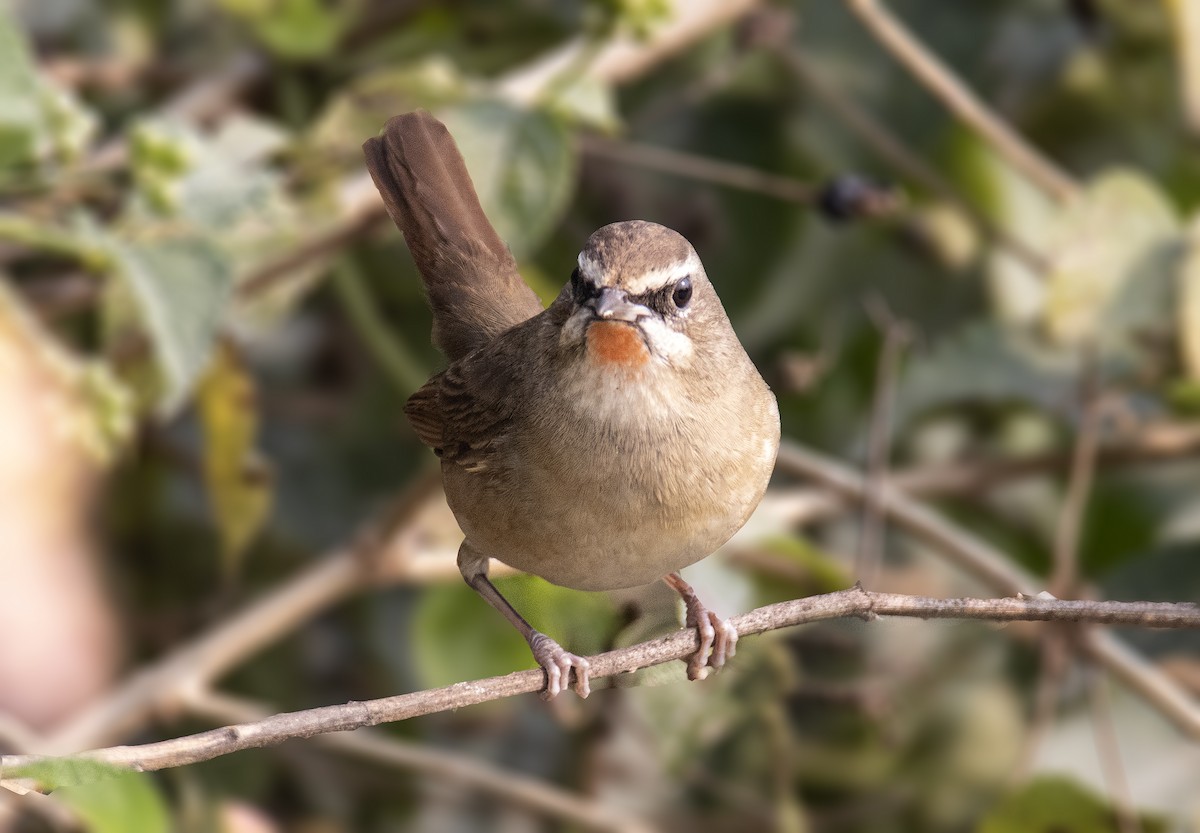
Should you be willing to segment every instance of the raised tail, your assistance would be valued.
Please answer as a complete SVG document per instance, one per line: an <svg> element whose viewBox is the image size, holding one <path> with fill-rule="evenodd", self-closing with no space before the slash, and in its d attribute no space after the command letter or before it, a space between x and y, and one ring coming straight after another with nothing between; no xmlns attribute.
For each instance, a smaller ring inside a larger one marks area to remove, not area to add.
<svg viewBox="0 0 1200 833"><path fill-rule="evenodd" d="M485 215L461 155L445 125L423 110L390 118L380 137L369 139L363 146L367 166L390 216L404 236L424 282L434 316L433 341L453 362L505 331L542 310L537 297L519 275L514 258Z"/></svg>

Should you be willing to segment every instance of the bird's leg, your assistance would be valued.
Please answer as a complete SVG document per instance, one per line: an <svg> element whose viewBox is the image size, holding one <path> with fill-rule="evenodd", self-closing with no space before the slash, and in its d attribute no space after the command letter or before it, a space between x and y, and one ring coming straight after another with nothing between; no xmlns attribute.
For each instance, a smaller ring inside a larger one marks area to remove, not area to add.
<svg viewBox="0 0 1200 833"><path fill-rule="evenodd" d="M677 571L664 577L664 582L679 594L684 601L686 612L685 627L697 629L700 641L699 649L688 660L688 680L705 679L709 667L719 670L729 657L735 656L738 637L737 630L727 620L723 620L704 606L693 589Z"/></svg>
<svg viewBox="0 0 1200 833"><path fill-rule="evenodd" d="M504 597L487 576L488 559L475 551L464 542L458 554L458 565L466 582L508 620L526 640L535 659L546 675L546 687L542 693L543 699L551 699L569 686L583 699L590 695L589 664L586 659L566 651L554 640L533 628ZM572 668L575 672L573 682L571 676Z"/></svg>

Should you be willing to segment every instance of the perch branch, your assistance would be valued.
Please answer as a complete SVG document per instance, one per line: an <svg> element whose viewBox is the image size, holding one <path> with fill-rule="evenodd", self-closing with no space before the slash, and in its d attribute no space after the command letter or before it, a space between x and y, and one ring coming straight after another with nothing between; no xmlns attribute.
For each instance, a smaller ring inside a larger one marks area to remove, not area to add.
<svg viewBox="0 0 1200 833"><path fill-rule="evenodd" d="M173 739L140 745L118 746L81 753L82 757L141 770L157 770L205 761L237 751L277 744L284 740L352 730L460 708L543 689L545 682L544 671L530 670L425 691L282 714ZM881 615L1002 622L1015 621L1059 621L1169 628L1200 628L1200 605L1173 603L1059 600L1051 598L943 599L870 592L860 587L761 607L729 620L742 637L812 622L852 616L870 620ZM688 657L700 647L697 632L691 629L589 658L593 681ZM35 755L0 755L0 771L6 772L46 758Z"/></svg>
<svg viewBox="0 0 1200 833"><path fill-rule="evenodd" d="M424 777L477 789L507 803L516 804L549 817L568 821L591 830L619 833L647 833L650 829L645 823L617 812L597 801L582 797L532 777L504 770L469 757L364 729L351 732L320 735L317 739L324 746L340 753L372 763L419 773ZM252 702L206 690L189 697L187 707L192 714L220 723L248 723L260 720L270 714L270 710Z"/></svg>

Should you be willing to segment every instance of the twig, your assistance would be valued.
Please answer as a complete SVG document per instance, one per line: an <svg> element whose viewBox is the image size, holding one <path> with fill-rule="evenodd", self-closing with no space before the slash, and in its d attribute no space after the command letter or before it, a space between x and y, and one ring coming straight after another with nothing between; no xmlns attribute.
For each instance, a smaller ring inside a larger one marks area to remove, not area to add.
<svg viewBox="0 0 1200 833"><path fill-rule="evenodd" d="M652 67L678 53L699 39L729 24L755 7L758 0L670 0L672 14L667 22L653 31L648 39L640 40L630 37L612 39L592 60L588 73L591 77L610 83L621 84L640 77ZM574 65L580 52L589 49L588 39L580 37L501 80L497 87L504 96L518 103L530 104L539 100L549 86L561 79L564 68Z"/></svg>
<svg viewBox="0 0 1200 833"><path fill-rule="evenodd" d="M352 257L347 254L340 257L335 268L332 285L352 325L356 337L364 344L369 354L398 391L407 395L421 387L429 376L429 372L400 339L395 336L386 324L360 270Z"/></svg>
<svg viewBox="0 0 1200 833"><path fill-rule="evenodd" d="M1024 783L1034 764L1039 749L1054 720L1059 697L1066 674L1070 655L1068 643L1068 634L1063 628L1052 626L1046 629L1040 644L1040 667L1034 698L1034 707L1031 722L1023 740L1021 753L1010 775L1009 783L1014 786Z"/></svg>
<svg viewBox="0 0 1200 833"><path fill-rule="evenodd" d="M897 366L901 353L912 337L908 327L896 319L881 297L868 298L867 313L883 336L883 345L880 351L876 373L876 383L871 411L867 453L867 492L862 507L863 516L856 555L856 573L860 581L869 586L874 586L883 555L884 533L884 518L879 503L879 495L888 476L892 431L892 416Z"/></svg>
<svg viewBox="0 0 1200 833"><path fill-rule="evenodd" d="M881 497L881 506L892 520L933 545L939 552L998 593L1032 595L1039 591L1038 581L1008 559L996 548L944 519L941 515L892 486L886 486ZM1138 692L1190 736L1200 739L1200 706L1173 679L1109 633L1089 632L1081 640L1081 648L1134 690ZM865 500L866 484L861 476L839 463L786 441L780 448L777 464L780 468L817 482L856 502Z"/></svg>
<svg viewBox="0 0 1200 833"><path fill-rule="evenodd" d="M1003 247L1036 275L1044 274L1048 267L1048 260L1035 248L995 222L968 199L952 182L905 145L896 134L867 111L827 82L804 55L794 48L785 48L777 53L809 91L823 102L843 124L877 154L904 176L947 201L956 208L989 240Z"/></svg>
<svg viewBox="0 0 1200 833"><path fill-rule="evenodd" d="M1124 764L1122 760L1118 741L1112 719L1112 704L1105 677L1093 669L1088 685L1088 695L1091 706L1091 714L1094 742L1099 763L1108 788L1108 793L1113 799L1117 824L1120 833L1142 833L1142 825L1135 811Z"/></svg>
<svg viewBox="0 0 1200 833"><path fill-rule="evenodd" d="M82 757L143 770L155 770L200 762L241 750L272 745L291 738L304 738L404 720L541 690L546 683L542 670L531 670L397 696L273 715L267 718L169 740L133 746L118 746L81 753ZM971 598L943 599L870 592L860 587L766 606L730 619L741 637L817 621L853 616L869 620L885 615L933 619L971 619L987 621L1064 621L1166 628L1200 628L1200 605L1181 603L1091 601L1038 598ZM688 657L698 649L700 639L692 628L671 635L589 658L593 681ZM36 755L0 755L0 770L6 771L46 758Z"/></svg>
<svg viewBox="0 0 1200 833"><path fill-rule="evenodd" d="M772 174L750 167L726 162L662 147L625 141L616 141L583 134L580 138L581 147L587 154L618 161L688 178L761 194L784 201L810 204L818 197L819 188L792 178Z"/></svg>
<svg viewBox="0 0 1200 833"><path fill-rule="evenodd" d="M1104 404L1091 390L1094 373L1090 361L1084 373L1082 412L1073 449L1068 483L1055 534L1053 554L1053 570L1050 581L1050 592L1057 597L1067 597L1074 594L1078 571L1078 547L1082 526L1093 484Z"/></svg>
<svg viewBox="0 0 1200 833"><path fill-rule="evenodd" d="M423 569L422 564L432 559L454 564L453 549L430 553L429 528L425 515L445 505L440 492L433 491L430 477L422 478L399 503L392 516L383 525L388 531L369 533L361 537L374 539L364 544L340 548L204 634L173 649L168 655L136 672L124 685L98 702L46 739L43 747L53 751L75 750L117 738L141 725L149 715L176 711L187 692L201 689L251 655L370 582L399 581Z"/></svg>
<svg viewBox="0 0 1200 833"><path fill-rule="evenodd" d="M1071 177L1030 145L1001 118L980 101L952 71L936 57L884 6L874 0L845 0L846 4L883 47L955 115L977 133L999 153L1052 198L1061 201L1071 198L1080 190Z"/></svg>
<svg viewBox="0 0 1200 833"><path fill-rule="evenodd" d="M618 833L648 833L653 829L641 821L609 808L595 800L575 795L568 791L528 776L503 770L461 755L374 732L364 728L352 732L319 735L317 740L330 749L377 764L414 771L423 777L459 784L486 792L500 800L519 805L547 816L580 825L588 829ZM189 698L186 706L193 714L219 722L246 723L261 720L271 712L261 706L212 691L203 691Z"/></svg>

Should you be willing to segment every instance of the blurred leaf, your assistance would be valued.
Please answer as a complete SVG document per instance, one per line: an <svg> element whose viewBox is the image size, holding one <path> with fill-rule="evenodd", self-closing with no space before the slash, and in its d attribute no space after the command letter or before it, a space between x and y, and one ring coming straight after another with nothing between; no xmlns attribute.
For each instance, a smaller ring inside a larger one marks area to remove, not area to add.
<svg viewBox="0 0 1200 833"><path fill-rule="evenodd" d="M169 833L172 827L165 800L150 775L99 762L82 759L59 759L46 761L21 767L17 773L5 773L9 777L29 778L37 781L43 789L52 790L51 797L69 808L79 817L88 833Z"/></svg>
<svg viewBox="0 0 1200 833"><path fill-rule="evenodd" d="M192 234L128 242L97 229L92 233L110 259L114 275L124 282L150 335L155 357L162 374L162 391L157 403L160 414L168 417L180 407L208 362L232 281L232 271L226 257L209 242Z"/></svg>
<svg viewBox="0 0 1200 833"><path fill-rule="evenodd" d="M284 150L291 142L291 135L279 125L265 118L243 112L235 112L224 119L211 142L214 153L231 164L246 165L259 162Z"/></svg>
<svg viewBox="0 0 1200 833"><path fill-rule="evenodd" d="M439 686L536 667L526 642L510 624L472 589L461 583L426 587L419 602L412 627L415 666L424 687ZM560 588L532 575L518 575L495 580L498 589L533 627L559 642L567 650L584 656L604 649L615 624L615 612L607 595Z"/></svg>
<svg viewBox="0 0 1200 833"><path fill-rule="evenodd" d="M935 346L929 352L915 353L908 364L896 400L896 424L898 428L927 410L959 403L980 401L996 404L1023 402L1059 414L1065 413L1075 400L1079 362L1075 357L1047 350L1026 333L989 322L971 325Z"/></svg>
<svg viewBox="0 0 1200 833"><path fill-rule="evenodd" d="M259 531L269 514L271 503L271 483L266 464L257 451L258 414L254 379L231 346L221 343L198 390L198 410L205 439L203 461L205 484L221 543L223 565L227 576L235 573L242 555Z"/></svg>
<svg viewBox="0 0 1200 833"><path fill-rule="evenodd" d="M282 57L294 59L314 59L329 55L337 46L344 32L353 21L357 3L330 4L319 0L218 0L225 9L245 21L268 48Z"/></svg>
<svg viewBox="0 0 1200 833"><path fill-rule="evenodd" d="M951 162L966 191L996 223L1035 250L1044 246L1048 230L1058 210L1054 202L975 134L960 128L952 135ZM1028 324L1036 321L1043 308L1047 292L1044 277L1004 247L992 246L988 255L987 286L993 311L1002 321L1014 324Z"/></svg>
<svg viewBox="0 0 1200 833"><path fill-rule="evenodd" d="M1151 254L1177 235L1179 223L1172 206L1154 182L1132 171L1110 171L1095 179L1078 199L1069 205L1051 233L1048 291L1043 321L1051 337L1064 344L1078 344L1089 341L1101 344L1125 336L1104 326L1106 312L1127 284L1137 287L1156 271L1153 266L1147 271L1146 264L1162 264Z"/></svg>
<svg viewBox="0 0 1200 833"><path fill-rule="evenodd" d="M6 5L0 8L0 171L31 162L34 156L37 134L42 124L42 116L38 93L39 84L27 43Z"/></svg>
<svg viewBox="0 0 1200 833"><path fill-rule="evenodd" d="M487 216L518 259L532 252L555 227L566 208L574 188L576 156L568 132L561 122L543 112L522 111L496 100L479 100L449 108L440 115L458 143Z"/></svg>
<svg viewBox="0 0 1200 833"><path fill-rule="evenodd" d="M78 157L94 135L98 124L96 116L71 92L55 85L38 73L24 35L12 17L8 6L0 6L0 172L28 166L51 154L70 159Z"/></svg>
<svg viewBox="0 0 1200 833"><path fill-rule="evenodd" d="M1183 364L1188 379L1194 382L1200 382L1200 244L1195 229L1189 237L1177 274L1178 288L1178 300L1176 322Z"/></svg>
<svg viewBox="0 0 1200 833"><path fill-rule="evenodd" d="M562 86L555 89L544 105L556 115L573 124L589 127L611 134L617 131L621 123L616 106L615 96L612 86L586 73L579 73Z"/></svg>
<svg viewBox="0 0 1200 833"><path fill-rule="evenodd" d="M980 833L1119 833L1123 829L1116 820L1113 809L1074 781L1059 777L1043 777L1035 780L1004 800L983 819L978 829ZM1140 829L1148 833L1158 833L1166 829L1162 821L1140 818Z"/></svg>
<svg viewBox="0 0 1200 833"><path fill-rule="evenodd" d="M742 562L742 569L753 578L757 591L756 604L764 605L812 595L846 589L853 584L853 579L836 559L802 537L776 535L759 541L758 548L772 559L771 567L765 568L753 559Z"/></svg>
<svg viewBox="0 0 1200 833"><path fill-rule="evenodd" d="M387 67L362 74L346 85L333 96L310 130L310 142L320 151L338 158L351 159L357 168L361 164L362 154L361 149L364 139L378 134L388 119L395 115L421 108L434 109L460 101L469 94L469 84L454 65L441 56L433 56L421 61L397 67Z"/></svg>

